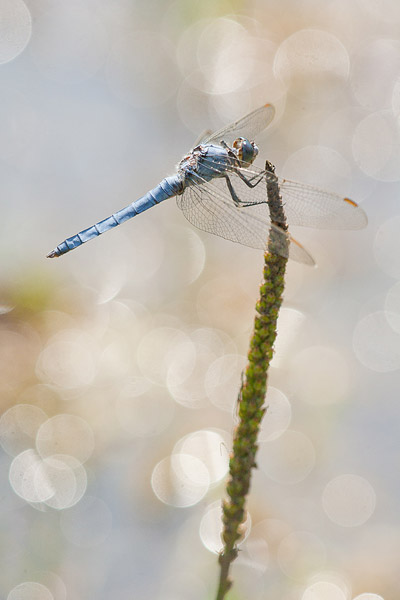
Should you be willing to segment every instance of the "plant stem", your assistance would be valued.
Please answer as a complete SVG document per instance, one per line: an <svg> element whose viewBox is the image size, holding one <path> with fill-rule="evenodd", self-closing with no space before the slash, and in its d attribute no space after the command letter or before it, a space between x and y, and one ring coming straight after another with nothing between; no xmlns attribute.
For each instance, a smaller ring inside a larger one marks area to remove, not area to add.
<svg viewBox="0 0 400 600"><path fill-rule="evenodd" d="M287 230L284 214L277 181L272 175L269 180L267 175L267 199L273 225L269 232L268 249L264 257L263 281L260 290L260 296L256 306L256 315L248 355L248 360L239 395L239 423L235 431L232 452L229 465L229 479L227 485L228 500L223 501L223 537L224 547L219 557L220 577L216 600L223 600L232 585L229 574L231 564L238 555L237 543L241 536L240 527L245 517L245 503L251 480L251 469L256 467L255 457L258 447L257 438L262 418L267 409L264 404L267 387L267 373L273 354L273 346L276 336L276 326L284 288L284 279L290 238L285 238L277 228ZM265 169L273 175L274 167L268 162Z"/></svg>

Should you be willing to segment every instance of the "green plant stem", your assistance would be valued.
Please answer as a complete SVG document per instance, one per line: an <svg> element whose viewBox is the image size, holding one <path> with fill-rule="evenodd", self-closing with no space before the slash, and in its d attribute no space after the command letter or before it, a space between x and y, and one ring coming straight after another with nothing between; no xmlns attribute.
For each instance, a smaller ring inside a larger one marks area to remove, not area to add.
<svg viewBox="0 0 400 600"><path fill-rule="evenodd" d="M229 465L229 479L227 485L228 499L223 502L223 537L224 547L219 557L220 577L216 600L223 600L232 585L229 574L231 564L238 555L237 543L241 536L240 528L245 516L245 503L251 480L251 470L256 467L255 457L258 447L257 438L262 418L267 410L264 404L267 387L267 373L273 354L273 347L276 337L276 326L284 288L284 280L287 258L274 252L279 248L279 253L288 256L289 241L273 227L270 231L268 242L268 251L264 257L263 283L260 288L260 296L256 306L256 315L248 355L248 360L239 395L239 423L235 431L232 452ZM287 230L277 183L272 179L267 185L268 202L272 221L281 229ZM267 163L266 169L274 174L273 166Z"/></svg>

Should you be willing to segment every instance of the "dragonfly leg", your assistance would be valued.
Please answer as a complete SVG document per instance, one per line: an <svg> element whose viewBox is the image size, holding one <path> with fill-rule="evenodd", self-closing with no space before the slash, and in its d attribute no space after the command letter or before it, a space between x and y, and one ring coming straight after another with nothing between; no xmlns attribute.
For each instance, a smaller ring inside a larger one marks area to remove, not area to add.
<svg viewBox="0 0 400 600"><path fill-rule="evenodd" d="M257 186L264 178L264 177L266 173L264 170L261 174L259 173L258 173L252 177L248 178L242 173L238 169L237 174L240 178L248 187L253 188Z"/></svg>
<svg viewBox="0 0 400 600"><path fill-rule="evenodd" d="M235 205L239 208L253 206L260 203L258 202L253 202L255 203L247 202L243 202L237 195L230 180L228 175L225 174L224 177L226 181L230 194Z"/></svg>
<svg viewBox="0 0 400 600"><path fill-rule="evenodd" d="M244 205L243 204L238 197L236 193L228 176L225 173L224 177L226 181L228 189L234 203L237 207L241 207Z"/></svg>
<svg viewBox="0 0 400 600"><path fill-rule="evenodd" d="M238 158L236 154L232 149L225 141L221 140L220 144L227 152L230 157L234 159L236 165L239 166L240 164Z"/></svg>
<svg viewBox="0 0 400 600"><path fill-rule="evenodd" d="M252 177L247 177L238 169L237 174L247 186L251 188L255 187L265 178L267 182L276 182L277 178L275 174L275 167L267 160L266 164L269 168L259 173L254 174Z"/></svg>
<svg viewBox="0 0 400 600"><path fill-rule="evenodd" d="M239 169L236 173L248 187L253 188L257 186L263 179L266 174L272 175L273 180L275 181L276 177L274 173L274 166L268 160L266 163L270 169L262 171L261 173L256 173L251 177L247 178ZM235 160L236 166L240 168L241 164L236 154L225 141L221 140L220 143L222 147L226 150L229 156Z"/></svg>

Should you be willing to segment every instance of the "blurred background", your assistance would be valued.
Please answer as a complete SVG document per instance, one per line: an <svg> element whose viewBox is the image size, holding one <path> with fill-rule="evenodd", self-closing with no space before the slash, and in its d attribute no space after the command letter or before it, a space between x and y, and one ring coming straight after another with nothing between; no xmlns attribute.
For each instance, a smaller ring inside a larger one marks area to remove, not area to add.
<svg viewBox="0 0 400 600"><path fill-rule="evenodd" d="M10 600L148 599L199 600L214 598L218 574L217 554L220 549L220 508L236 416L236 402L262 274L263 253L206 234L189 225L172 199L58 260L45 260L46 254L67 237L122 208L148 191L167 176L205 128L218 128L269 101L277 109L273 124L258 138L260 167L269 158L280 175L336 191L359 202L368 213L369 227L357 232L328 232L298 228L291 231L317 260L316 269L290 262L275 355L269 378L268 403L239 560L234 563L232 600L391 600L398 597L398 558L400 554L399 414L398 403L400 356L400 8L397 0L164 1L156 0L0 0L0 156L2 217L0 221L0 477L1 597Z"/></svg>

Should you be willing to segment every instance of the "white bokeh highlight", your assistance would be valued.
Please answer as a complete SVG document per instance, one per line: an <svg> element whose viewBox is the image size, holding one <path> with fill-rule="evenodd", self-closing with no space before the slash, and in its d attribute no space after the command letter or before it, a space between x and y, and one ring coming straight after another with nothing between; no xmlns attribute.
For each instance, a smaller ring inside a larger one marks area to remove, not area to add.
<svg viewBox="0 0 400 600"><path fill-rule="evenodd" d="M210 484L215 484L225 476L228 470L229 464L229 446L231 442L227 433L222 431L214 430L200 430L187 435L175 444L173 452L179 454L191 455L199 459L206 467L208 471L210 479Z"/></svg>
<svg viewBox="0 0 400 600"><path fill-rule="evenodd" d="M196 359L196 348L188 335L180 330L169 327L161 327L152 329L143 337L137 349L137 359L139 367L143 375L156 384L165 385L167 378L173 379L175 385L184 382L188 375L194 367Z"/></svg>
<svg viewBox="0 0 400 600"><path fill-rule="evenodd" d="M199 82L209 94L229 94L244 86L252 74L254 50L252 38L243 26L234 19L221 18L209 22L208 26L204 27L198 41L197 58L200 70L205 80L199 78Z"/></svg>
<svg viewBox="0 0 400 600"><path fill-rule="evenodd" d="M192 506L200 502L207 492L210 484L210 476L207 468L203 462L195 456L188 454L174 454L163 459L154 467L151 477L151 483L153 491L157 498L165 504L181 508Z"/></svg>
<svg viewBox="0 0 400 600"><path fill-rule="evenodd" d="M72 389L86 386L93 382L96 373L95 352L92 340L88 336L81 332L77 331L61 331L54 339L50 341L39 356L37 361L36 372L41 381L54 384L59 387Z"/></svg>
<svg viewBox="0 0 400 600"><path fill-rule="evenodd" d="M376 503L376 495L374 490L370 483L365 479L357 475L351 474L345 474L332 479L325 487L322 496L322 503L325 513L332 522L343 527L356 527L364 524L372 515L375 509Z"/></svg>
<svg viewBox="0 0 400 600"><path fill-rule="evenodd" d="M315 29L302 29L294 33L283 41L276 53L274 64L274 75L285 84L289 92L301 100L308 102L327 102L337 95L349 77L350 63L348 53L345 47L336 36L329 32Z"/></svg>
<svg viewBox="0 0 400 600"><path fill-rule="evenodd" d="M351 600L385 600L382 596L374 593L370 593L366 592L356 596Z"/></svg>
<svg viewBox="0 0 400 600"><path fill-rule="evenodd" d="M348 600L348 597L342 589L334 583L330 582L323 581L319 581L314 583L307 587L302 596L300 600Z"/></svg>
<svg viewBox="0 0 400 600"><path fill-rule="evenodd" d="M271 362L271 366L277 368L283 366L289 355L305 320L305 315L300 311L293 308L284 307L280 309L277 325L277 337L274 346L274 354Z"/></svg>
<svg viewBox="0 0 400 600"><path fill-rule="evenodd" d="M56 600L48 588L40 583L31 581L27 581L19 584L10 591L7 597L7 600Z"/></svg>
<svg viewBox="0 0 400 600"><path fill-rule="evenodd" d="M56 454L52 456L44 459L37 471L36 478L39 472L41 478L52 491L51 497L44 500L47 506L59 510L61 510L72 507L80 501L87 489L87 475L85 469L77 459L72 456Z"/></svg>
<svg viewBox="0 0 400 600"><path fill-rule="evenodd" d="M27 45L30 39L32 31L32 20L30 12L26 4L21 0L1 0L0 37L0 65L11 61L21 54Z"/></svg>
<svg viewBox="0 0 400 600"><path fill-rule="evenodd" d="M38 429L48 418L44 411L36 406L28 404L16 404L3 413L0 418L0 443L4 450L11 456L15 456L23 451L34 447Z"/></svg>
<svg viewBox="0 0 400 600"><path fill-rule="evenodd" d="M44 502L52 497L54 493L53 487L43 472L42 467L42 461L40 456L32 449L23 452L14 458L10 466L9 473L9 481L11 486L15 493L27 502L37 503Z"/></svg>
<svg viewBox="0 0 400 600"><path fill-rule="evenodd" d="M217 407L230 412L234 409L235 403L240 387L241 381L241 376L246 364L246 357L235 354L227 354L218 358L210 365L206 373L205 382L205 387L207 395L211 402Z"/></svg>
<svg viewBox="0 0 400 600"><path fill-rule="evenodd" d="M199 532L200 538L206 549L213 553L218 554L223 548L222 534L223 530L223 514L221 502L217 501L209 505L206 509L200 523ZM247 511L244 520L240 528L241 537L237 545L241 545L246 539L250 533L251 529L251 516Z"/></svg>
<svg viewBox="0 0 400 600"><path fill-rule="evenodd" d="M31 448L23 452L14 458L10 466L9 475L9 482L15 493L27 502L35 504L45 503L48 507L60 510L73 506L80 500L86 491L87 485L87 478L86 471L77 459L72 456L58 454L43 459Z"/></svg>
<svg viewBox="0 0 400 600"><path fill-rule="evenodd" d="M210 391L208 385L208 374L211 366L219 360L226 350L226 344L217 331L213 331L205 328L200 328L190 332L190 339L193 345L194 357L193 363L189 364L185 373L178 369L169 369L167 376L167 382L168 390L178 404L194 409L205 407L209 405L208 395Z"/></svg>
<svg viewBox="0 0 400 600"><path fill-rule="evenodd" d="M304 146L298 150L289 155L282 170L282 175L291 179L304 182L322 189L334 190L338 193L345 195L351 186L351 170L348 162L338 151L320 144Z"/></svg>
<svg viewBox="0 0 400 600"><path fill-rule="evenodd" d="M393 287L389 289L386 295L385 300L384 306L387 320L391 328L398 334L400 334L400 281L393 286Z"/></svg>
<svg viewBox="0 0 400 600"><path fill-rule="evenodd" d="M73 456L82 463L86 461L91 455L94 449L95 444L93 431L87 422L83 419L75 415L67 414L59 414L49 419L42 424L37 433L36 446L39 453L42 457L47 457L56 454L65 454Z"/></svg>

